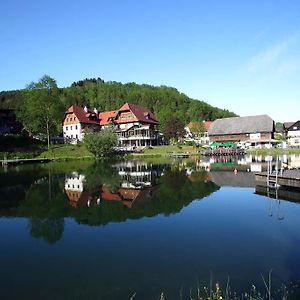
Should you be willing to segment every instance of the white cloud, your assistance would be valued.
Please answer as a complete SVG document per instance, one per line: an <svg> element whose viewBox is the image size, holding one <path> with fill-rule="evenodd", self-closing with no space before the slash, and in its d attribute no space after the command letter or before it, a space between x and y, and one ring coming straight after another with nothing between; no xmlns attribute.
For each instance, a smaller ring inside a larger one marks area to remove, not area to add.
<svg viewBox="0 0 300 300"><path fill-rule="evenodd" d="M274 75L278 77L285 77L290 75L300 70L300 57L297 57L292 59L284 61L278 65L275 71Z"/></svg>
<svg viewBox="0 0 300 300"><path fill-rule="evenodd" d="M248 63L248 67L250 71L255 71L268 67L272 66L273 64L278 62L284 55L287 51L293 44L295 42L295 38L293 37L280 42L266 49L255 55L250 59Z"/></svg>

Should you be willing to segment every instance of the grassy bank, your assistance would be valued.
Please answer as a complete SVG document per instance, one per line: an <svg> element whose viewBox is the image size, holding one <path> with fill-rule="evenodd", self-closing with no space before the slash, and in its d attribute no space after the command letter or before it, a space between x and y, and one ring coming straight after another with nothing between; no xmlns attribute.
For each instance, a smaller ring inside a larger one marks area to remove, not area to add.
<svg viewBox="0 0 300 300"><path fill-rule="evenodd" d="M43 153L40 153L38 157L42 158L59 159L93 159L94 157L86 148L85 146L80 144L76 145L66 144L63 144L59 145L51 145L50 149L42 152Z"/></svg>
<svg viewBox="0 0 300 300"><path fill-rule="evenodd" d="M247 150L247 154L258 155L274 155L291 154L300 154L300 148L288 148L284 149L278 148L273 148L269 149L251 149Z"/></svg>
<svg viewBox="0 0 300 300"><path fill-rule="evenodd" d="M83 144L74 145L66 144L61 145L52 145L50 149L41 153L37 156L43 158L60 159L94 159L93 155L89 152ZM171 146L158 146L147 148L141 153L127 155L124 157L129 159L133 158L148 159L148 160L155 159L165 159L170 153L177 152L175 153L187 152L191 154L197 154L198 149L194 147L190 146Z"/></svg>

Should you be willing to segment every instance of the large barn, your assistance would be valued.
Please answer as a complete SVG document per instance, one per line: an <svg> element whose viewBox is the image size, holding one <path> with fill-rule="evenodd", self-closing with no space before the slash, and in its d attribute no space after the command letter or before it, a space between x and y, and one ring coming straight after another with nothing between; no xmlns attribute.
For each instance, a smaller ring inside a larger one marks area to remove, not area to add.
<svg viewBox="0 0 300 300"><path fill-rule="evenodd" d="M223 142L229 141L238 142L242 141L247 142L251 144L251 146L263 146L268 145L273 141L275 129L275 124L272 118L267 115L259 115L255 116L237 117L219 119L215 120L211 125L208 131L210 142L216 141Z"/></svg>

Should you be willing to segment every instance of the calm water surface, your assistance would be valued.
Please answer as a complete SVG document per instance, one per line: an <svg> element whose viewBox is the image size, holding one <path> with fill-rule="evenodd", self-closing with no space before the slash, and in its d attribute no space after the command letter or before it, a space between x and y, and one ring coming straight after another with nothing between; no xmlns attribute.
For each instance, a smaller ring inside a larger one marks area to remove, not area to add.
<svg viewBox="0 0 300 300"><path fill-rule="evenodd" d="M56 164L9 167L0 171L0 294L2 299L129 299L136 292L136 299L157 299L162 290L167 299L179 299L180 290L185 296L191 287L208 286L210 278L224 287L229 276L232 289L239 291L249 290L252 283L262 288L261 274L266 275L272 268L274 287L300 278L300 204L300 191L282 191L277 199L268 198L266 188L256 187L252 171L264 170L266 159L249 158L238 160L210 160L182 161L161 164L134 161L105 164L95 164L91 162L75 162ZM237 174L232 173L234 168L239 169Z"/></svg>

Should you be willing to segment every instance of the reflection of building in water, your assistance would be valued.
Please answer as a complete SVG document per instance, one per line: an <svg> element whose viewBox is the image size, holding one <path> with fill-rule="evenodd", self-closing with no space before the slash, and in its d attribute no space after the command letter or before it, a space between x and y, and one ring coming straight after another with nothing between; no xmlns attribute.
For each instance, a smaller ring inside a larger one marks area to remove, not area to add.
<svg viewBox="0 0 300 300"><path fill-rule="evenodd" d="M85 176L77 173L77 171L65 176L65 192L68 198L71 205L75 207L78 205L80 198L85 198L89 197L87 195L83 195L83 187Z"/></svg>
<svg viewBox="0 0 300 300"><path fill-rule="evenodd" d="M71 173L65 176L65 193L68 198L70 203L73 207L90 206L93 200L94 201L99 202L99 198L95 194L95 190L94 193L90 191L89 192L84 190L84 188L85 176L76 172Z"/></svg>
<svg viewBox="0 0 300 300"><path fill-rule="evenodd" d="M165 165L149 164L145 162L127 161L129 162L121 162L112 166L119 171L118 173L122 179L120 186L123 188L128 188L139 189L157 184L157 180L163 173L166 167Z"/></svg>
<svg viewBox="0 0 300 300"><path fill-rule="evenodd" d="M115 192L112 192L108 187L102 186L101 193L101 200L108 201L114 201L123 203L123 205L128 206L126 207L131 208L134 206L142 205L145 203L149 202L157 190L157 187L148 187L140 189L132 188L121 188L123 187L118 188Z"/></svg>
<svg viewBox="0 0 300 300"><path fill-rule="evenodd" d="M111 201L120 202L130 208L137 205L141 205L149 201L150 201L157 189L155 186L157 183L157 179L163 174L164 166L160 165L153 165L144 163L130 162L122 162L113 166L117 169L121 179L118 186L113 189L104 184L87 191L84 187L85 180L85 176L74 172L70 175L66 175L65 182L65 192L70 202L73 207L88 207L95 203L100 206L102 201Z"/></svg>

